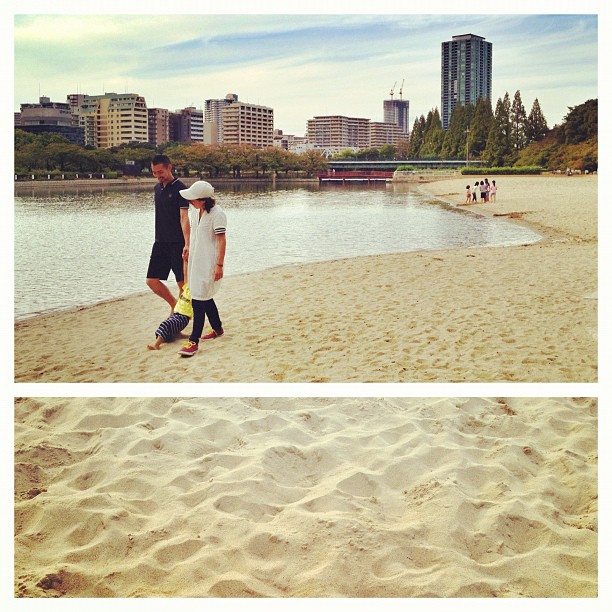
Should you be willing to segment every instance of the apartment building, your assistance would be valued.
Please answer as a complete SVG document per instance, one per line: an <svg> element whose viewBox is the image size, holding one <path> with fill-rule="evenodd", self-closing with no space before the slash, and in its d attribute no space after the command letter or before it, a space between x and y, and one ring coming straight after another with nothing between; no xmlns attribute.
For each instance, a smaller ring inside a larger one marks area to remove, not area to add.
<svg viewBox="0 0 612 612"><path fill-rule="evenodd" d="M168 109L158 108L148 108L148 139L149 143L155 146L160 145L170 140L170 136L169 113Z"/></svg>
<svg viewBox="0 0 612 612"><path fill-rule="evenodd" d="M394 145L399 143L399 142L408 140L408 134L395 123L381 122L370 122L370 128L369 147L380 147L387 144Z"/></svg>
<svg viewBox="0 0 612 612"><path fill-rule="evenodd" d="M457 104L463 105L474 104L481 98L491 98L492 84L492 43L486 42L484 38L473 34L465 34L452 37L451 41L443 42L441 46L441 117L443 128L447 129L449 124L452 111Z"/></svg>
<svg viewBox="0 0 612 612"><path fill-rule="evenodd" d="M273 108L236 101L223 107L221 111L222 119L222 142L226 144L247 144L259 149L274 146L274 115Z"/></svg>
<svg viewBox="0 0 612 612"><path fill-rule="evenodd" d="M187 107L180 112L190 115L190 134L191 142L200 143L204 143L204 130L203 126L204 122L204 113L202 109L198 109L194 107Z"/></svg>
<svg viewBox="0 0 612 612"><path fill-rule="evenodd" d="M186 108L178 110L170 114L170 140L183 143L204 143L204 113L202 109L198 109L194 107L186 107Z"/></svg>
<svg viewBox="0 0 612 612"><path fill-rule="evenodd" d="M211 99L205 100L204 112L205 134L205 144L214 144L223 142L222 109L228 105L237 102L238 98L237 94L229 93L222 99Z"/></svg>
<svg viewBox="0 0 612 612"><path fill-rule="evenodd" d="M356 118L338 115L331 116L317 116L307 121L307 139L309 143L315 144L317 148L335 151L340 151L347 148L363 149L370 146L370 119Z"/></svg>
<svg viewBox="0 0 612 612"><path fill-rule="evenodd" d="M144 97L134 93L119 94L115 93L106 93L101 95L85 96L79 110L79 117L80 125L84 128L86 144L99 148L109 148L132 142L148 143L148 113Z"/></svg>

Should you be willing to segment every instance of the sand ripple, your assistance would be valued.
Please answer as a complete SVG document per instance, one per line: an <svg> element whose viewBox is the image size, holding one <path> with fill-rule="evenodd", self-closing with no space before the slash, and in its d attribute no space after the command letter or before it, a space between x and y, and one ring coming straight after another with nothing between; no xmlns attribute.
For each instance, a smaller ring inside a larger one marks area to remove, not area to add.
<svg viewBox="0 0 612 612"><path fill-rule="evenodd" d="M147 399L18 399L16 403L15 480L15 595L30 597L318 597L341 596L376 597L593 597L597 595L597 404L593 399Z"/></svg>

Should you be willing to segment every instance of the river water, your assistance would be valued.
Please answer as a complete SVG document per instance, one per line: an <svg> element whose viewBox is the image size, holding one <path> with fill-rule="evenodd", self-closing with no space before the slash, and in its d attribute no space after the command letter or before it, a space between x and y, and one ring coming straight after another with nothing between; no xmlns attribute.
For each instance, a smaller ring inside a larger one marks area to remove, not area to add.
<svg viewBox="0 0 612 612"><path fill-rule="evenodd" d="M225 276L257 271L278 266L377 254L435 249L522 244L536 241L541 237L530 230L497 218L483 218L428 201L414 186L388 184L384 186L343 187L310 185L306 187L276 188L248 185L217 187L218 201L226 212L228 220L228 248L225 263ZM154 217L151 184L144 187L17 188L15 198L15 319L23 319L37 314L91 304L148 290L144 281L153 237Z"/></svg>

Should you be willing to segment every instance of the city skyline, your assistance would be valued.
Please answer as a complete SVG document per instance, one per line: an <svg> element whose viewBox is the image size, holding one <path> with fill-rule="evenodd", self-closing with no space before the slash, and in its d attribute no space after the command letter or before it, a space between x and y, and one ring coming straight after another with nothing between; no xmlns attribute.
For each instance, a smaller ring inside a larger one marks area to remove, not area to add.
<svg viewBox="0 0 612 612"><path fill-rule="evenodd" d="M550 126L561 122L568 108L597 97L597 18L596 14L572 15L516 14L501 15L331 14L263 14L146 16L117 14L107 15L68 14L44 15L14 15L15 69L14 111L21 103L36 102L41 95L61 103L69 93L101 94L106 92L137 93L145 97L148 106L174 110L190 106L203 108L205 99L221 99L228 93L237 93L241 101L273 107L276 127L290 134L305 135L307 120L318 115L343 115L383 121L383 100L389 99L391 90L410 102L410 129L416 117L440 107L440 44L455 35L473 33L494 44L492 106L507 91L512 98L518 89L528 113L536 96Z"/></svg>

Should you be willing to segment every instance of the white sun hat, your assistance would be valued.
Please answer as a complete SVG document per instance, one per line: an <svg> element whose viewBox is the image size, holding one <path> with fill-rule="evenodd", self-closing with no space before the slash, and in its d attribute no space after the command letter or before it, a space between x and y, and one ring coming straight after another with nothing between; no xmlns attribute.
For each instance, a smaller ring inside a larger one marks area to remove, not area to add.
<svg viewBox="0 0 612 612"><path fill-rule="evenodd" d="M196 181L187 189L178 191L184 199L191 201L206 198L214 198L214 189L212 185L205 181Z"/></svg>

